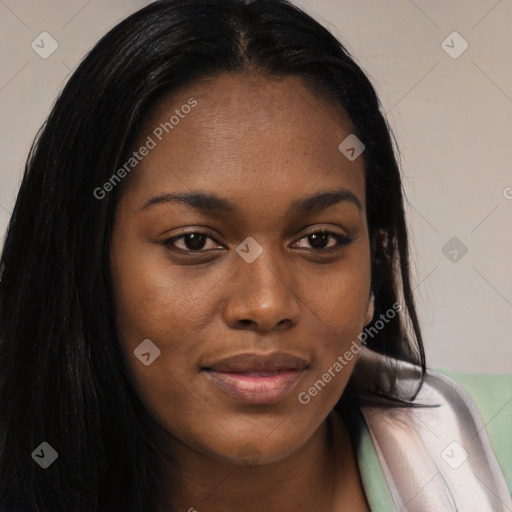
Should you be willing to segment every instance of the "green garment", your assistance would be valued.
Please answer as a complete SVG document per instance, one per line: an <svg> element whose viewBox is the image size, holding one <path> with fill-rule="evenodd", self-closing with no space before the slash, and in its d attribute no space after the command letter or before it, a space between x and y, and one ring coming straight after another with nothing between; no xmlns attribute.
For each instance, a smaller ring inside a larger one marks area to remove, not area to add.
<svg viewBox="0 0 512 512"><path fill-rule="evenodd" d="M495 375L465 374L437 368L437 371L456 381L474 400L482 417L496 457L500 465L512 497L512 374ZM355 444L361 476L368 501L372 512L397 512L371 437L361 414L357 422L358 428Z"/></svg>

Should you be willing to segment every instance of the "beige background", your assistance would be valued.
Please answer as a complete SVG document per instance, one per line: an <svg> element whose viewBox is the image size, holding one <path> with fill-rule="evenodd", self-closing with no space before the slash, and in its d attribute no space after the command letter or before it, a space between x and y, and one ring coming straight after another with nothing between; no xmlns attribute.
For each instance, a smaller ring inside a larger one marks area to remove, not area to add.
<svg viewBox="0 0 512 512"><path fill-rule="evenodd" d="M409 201L408 211L415 247L414 276L429 365L469 371L512 372L512 77L511 0L316 0L296 1L337 35L371 77L401 148L405 190ZM130 0L0 0L0 151L0 234L2 238L13 206L30 144L70 73L90 47L118 21L149 2ZM48 59L42 59L30 46L40 33L47 32L58 42L58 48ZM441 46L456 56L465 43L458 35L447 37L455 30L469 44L466 51L454 59ZM458 247L443 248L453 236L460 240ZM469 250L461 257L460 242Z"/></svg>

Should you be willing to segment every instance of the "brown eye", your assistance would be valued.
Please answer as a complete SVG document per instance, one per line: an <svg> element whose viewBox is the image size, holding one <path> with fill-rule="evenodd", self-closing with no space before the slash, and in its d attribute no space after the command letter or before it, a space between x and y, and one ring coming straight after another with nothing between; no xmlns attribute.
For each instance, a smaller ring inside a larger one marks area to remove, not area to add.
<svg viewBox="0 0 512 512"><path fill-rule="evenodd" d="M201 232L190 232L165 240L164 244L169 247L186 252L199 252L204 250L208 240L213 240L210 236L205 233ZM217 245L211 248L216 248L219 246ZM181 247L177 245L181 243Z"/></svg>
<svg viewBox="0 0 512 512"><path fill-rule="evenodd" d="M327 247L331 236L329 233L316 233L309 235L307 238L309 243L313 248L318 249L323 249Z"/></svg>
<svg viewBox="0 0 512 512"><path fill-rule="evenodd" d="M343 247L350 244L353 241L349 237L336 233L328 231L316 231L300 239L296 244L298 244L306 239L312 249L320 251L328 250L332 250ZM329 244L330 239L334 239L334 243Z"/></svg>

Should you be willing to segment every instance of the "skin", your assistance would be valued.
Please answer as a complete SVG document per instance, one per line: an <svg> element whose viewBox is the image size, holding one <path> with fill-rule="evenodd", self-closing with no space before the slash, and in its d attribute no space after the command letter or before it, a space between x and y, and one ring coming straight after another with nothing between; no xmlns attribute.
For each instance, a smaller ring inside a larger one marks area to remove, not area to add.
<svg viewBox="0 0 512 512"><path fill-rule="evenodd" d="M135 388L161 430L161 448L182 467L179 473L167 462L161 509L212 511L245 511L348 510L369 511L348 432L340 415L331 412L346 385L358 357L354 357L306 406L298 402L298 394L309 389L351 345L373 315L370 293L370 254L366 216L364 166L362 156L351 163L337 147L354 130L344 110L307 86L300 77L288 77L279 81L248 74L225 74L195 83L163 99L147 118L136 147L192 97L199 103L156 145L124 182L114 224L111 258L118 335ZM280 350L301 356L310 363L294 389L278 403L264 405L243 405L214 386L201 370L206 363L242 352L265 354ZM176 201L145 206L150 199L168 193L195 191L213 194L234 202L236 212L203 211ZM341 189L349 190L360 202L361 209L348 199L314 212L290 212L292 202L317 194ZM144 339L149 339L162 351L152 364L144 366L133 352ZM236 248L250 235L264 250L252 264L237 255ZM336 239L330 236L320 245L309 236L316 228L352 238L348 245L336 248ZM200 254L190 252L190 237L169 241L185 232L207 232Z"/></svg>

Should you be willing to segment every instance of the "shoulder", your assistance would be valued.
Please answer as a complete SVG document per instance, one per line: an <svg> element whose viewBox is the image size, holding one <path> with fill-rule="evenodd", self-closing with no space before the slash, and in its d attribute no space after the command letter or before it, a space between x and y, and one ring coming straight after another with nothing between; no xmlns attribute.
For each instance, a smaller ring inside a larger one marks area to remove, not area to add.
<svg viewBox="0 0 512 512"><path fill-rule="evenodd" d="M495 375L457 372L444 369L437 369L429 372L438 378L442 377L444 382L449 384L457 392L458 396L465 395L465 400L473 403L473 409L477 411L482 420L489 438L491 445L505 477L511 496L512 494L512 374L499 374Z"/></svg>
<svg viewBox="0 0 512 512"><path fill-rule="evenodd" d="M504 376L500 379L473 376L459 379L463 384L439 371L428 370L421 387L414 398L414 407L395 407L389 408L363 407L362 410L391 491L397 503L405 506L411 498L419 506L435 503L439 509L452 510L455 503L459 510L475 509L490 510L505 510L503 506L510 506L511 483L508 457L512 451L512 431L508 425L507 409L510 405L510 377ZM414 371L406 363L402 372L398 372L398 384L407 389L414 380ZM487 429L494 423L493 440L492 444ZM486 401L488 392L494 396L491 402ZM497 457L498 452L509 452L503 456Z"/></svg>

